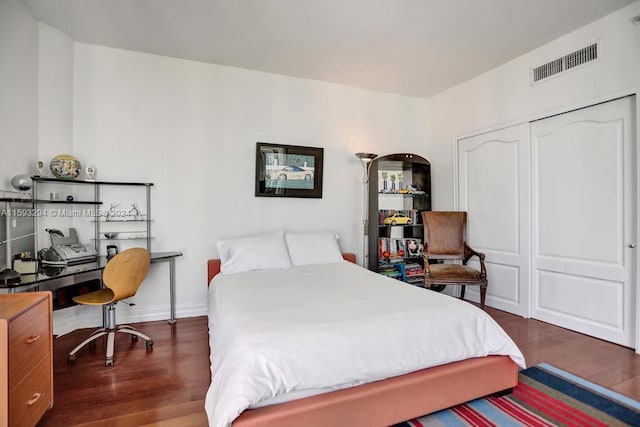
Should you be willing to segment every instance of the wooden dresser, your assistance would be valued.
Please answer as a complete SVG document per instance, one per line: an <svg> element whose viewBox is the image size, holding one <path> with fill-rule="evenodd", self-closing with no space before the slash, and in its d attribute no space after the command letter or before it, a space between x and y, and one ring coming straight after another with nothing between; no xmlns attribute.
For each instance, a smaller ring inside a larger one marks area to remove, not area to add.
<svg viewBox="0 0 640 427"><path fill-rule="evenodd" d="M11 426L35 426L47 409L53 406L53 369L52 300L50 292L28 292L5 295L0 295L0 427Z"/></svg>

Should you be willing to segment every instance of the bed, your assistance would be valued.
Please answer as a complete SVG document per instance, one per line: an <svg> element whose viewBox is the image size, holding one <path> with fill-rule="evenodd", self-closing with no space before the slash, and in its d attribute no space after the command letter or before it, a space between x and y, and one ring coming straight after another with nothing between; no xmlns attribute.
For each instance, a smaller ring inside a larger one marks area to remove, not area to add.
<svg viewBox="0 0 640 427"><path fill-rule="evenodd" d="M218 246L222 260L208 259L209 336L212 379L205 404L210 426L327 426L332 425L387 426L490 394L508 391L517 384L518 366L524 367L523 355L502 329L485 313L469 303L387 278L355 265L354 254L340 254L336 243L331 256L321 257L301 244L309 237L284 241L289 245L290 267L249 269L224 268L234 264L222 246ZM259 260L273 256L273 251L261 247ZM235 251L242 257L247 252Z"/></svg>

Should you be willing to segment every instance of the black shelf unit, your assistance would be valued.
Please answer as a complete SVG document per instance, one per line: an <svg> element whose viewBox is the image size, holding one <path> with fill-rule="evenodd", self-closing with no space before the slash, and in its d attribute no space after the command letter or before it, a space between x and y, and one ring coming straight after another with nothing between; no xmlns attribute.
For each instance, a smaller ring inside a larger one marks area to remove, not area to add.
<svg viewBox="0 0 640 427"><path fill-rule="evenodd" d="M369 202L368 245L368 268L373 271L379 271L381 265L392 263L390 259L386 259L380 256L379 249L380 239L417 240L422 244L424 240L424 235L421 212L431 210L431 164L427 159L418 155L409 153L398 153L377 157L372 163L369 172L368 198ZM412 214L413 220L412 224L390 225L381 224L382 214L380 210L406 212ZM394 261L400 261L405 263L416 263L423 267L423 256L413 256L406 254L402 257L394 256ZM382 173L385 172L388 179L385 187ZM401 187L399 177L403 178ZM394 181L390 178L394 174Z"/></svg>
<svg viewBox="0 0 640 427"><path fill-rule="evenodd" d="M32 199L25 201L31 203L35 207L40 204L73 205L93 205L97 206L103 204L100 193L100 189L105 186L111 186L144 187L144 193L146 213L135 218L126 221L112 220L107 221L101 219L96 208L94 217L90 221L94 223L94 235L91 239L94 243L95 249L99 256L101 253L100 241L122 241L141 240L145 242L147 250L151 251L151 242L153 238L151 234L151 224L153 221L151 218L151 189L154 184L149 182L107 181L84 179L66 179L38 176L31 176L34 185L33 186ZM50 184L55 185L60 184L90 186L93 190L93 200L71 200L73 201L42 199L38 198L38 194L39 186L43 184ZM118 237L114 238L108 238L104 236L104 232L115 232L112 230L102 230L103 227L109 224L123 224L126 223L138 223L144 225L144 230L117 231ZM129 238L123 238L120 234L128 234L133 233L137 236ZM37 216L34 216L34 229L38 229ZM38 251L37 238L35 240L35 250Z"/></svg>
<svg viewBox="0 0 640 427"><path fill-rule="evenodd" d="M30 201L35 204L65 204L69 205L73 204L94 205L100 205L104 203L100 201L87 201L73 200L69 201L65 200L58 200L38 199L34 199Z"/></svg>
<svg viewBox="0 0 640 427"><path fill-rule="evenodd" d="M68 179L54 178L38 176L32 176L31 179L37 182L43 182L75 184L100 185L127 186L153 186L153 183L143 182L134 182L112 181L105 181L74 179Z"/></svg>

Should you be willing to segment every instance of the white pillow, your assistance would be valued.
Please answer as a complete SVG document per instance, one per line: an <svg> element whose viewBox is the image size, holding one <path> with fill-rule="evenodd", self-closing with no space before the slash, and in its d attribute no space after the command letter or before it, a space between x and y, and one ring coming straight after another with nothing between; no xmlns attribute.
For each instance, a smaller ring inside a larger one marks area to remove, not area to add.
<svg viewBox="0 0 640 427"><path fill-rule="evenodd" d="M259 270L268 270L287 269L292 267L287 248L282 230L278 232L232 239L221 240L217 244L219 254L221 262L221 274L229 274Z"/></svg>
<svg viewBox="0 0 640 427"><path fill-rule="evenodd" d="M285 238L291 260L293 266L299 266L319 264L339 263L343 261L340 249L337 241L339 236L332 232L312 232L294 233L286 232Z"/></svg>

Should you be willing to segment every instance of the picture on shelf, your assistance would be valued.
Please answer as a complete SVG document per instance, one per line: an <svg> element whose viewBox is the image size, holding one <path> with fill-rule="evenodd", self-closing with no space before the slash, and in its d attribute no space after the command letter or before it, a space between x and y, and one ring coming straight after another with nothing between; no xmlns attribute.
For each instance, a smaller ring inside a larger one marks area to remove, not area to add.
<svg viewBox="0 0 640 427"><path fill-rule="evenodd" d="M423 251L424 247L423 245L419 240L415 239L407 239L407 245L406 243L407 252L407 256L412 257L422 257L423 255Z"/></svg>

